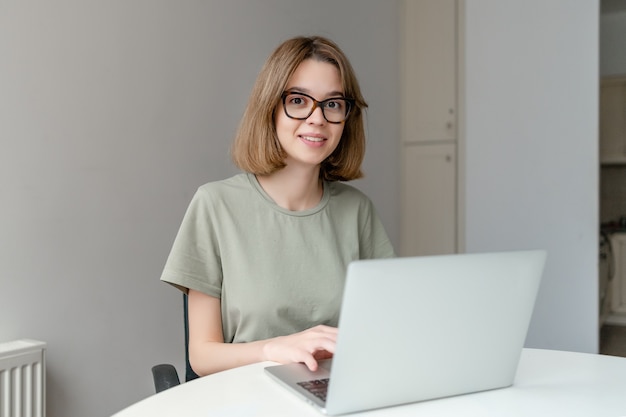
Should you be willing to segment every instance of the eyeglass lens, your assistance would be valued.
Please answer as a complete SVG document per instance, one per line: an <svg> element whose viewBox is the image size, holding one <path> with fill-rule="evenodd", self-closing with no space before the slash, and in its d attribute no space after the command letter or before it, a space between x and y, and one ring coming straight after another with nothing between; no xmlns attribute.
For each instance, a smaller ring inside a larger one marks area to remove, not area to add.
<svg viewBox="0 0 626 417"><path fill-rule="evenodd" d="M351 105L347 99L343 98L330 98L322 101L318 101L307 95L300 93L286 93L283 97L284 110L288 117L296 119L306 119L312 114L316 107L320 107L326 120L332 123L340 123L347 119Z"/></svg>

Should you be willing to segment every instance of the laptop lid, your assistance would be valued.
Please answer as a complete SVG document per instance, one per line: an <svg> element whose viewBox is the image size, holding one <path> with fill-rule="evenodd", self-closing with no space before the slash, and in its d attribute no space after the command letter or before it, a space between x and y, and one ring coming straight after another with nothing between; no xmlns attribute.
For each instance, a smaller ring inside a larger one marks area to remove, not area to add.
<svg viewBox="0 0 626 417"><path fill-rule="evenodd" d="M545 250L382 259L353 261L348 268L339 325L339 333L331 370L322 369L313 374L302 364L281 365L267 368L268 373L305 396L297 382L322 377L330 371L330 381L325 405L314 396L307 399L327 414L335 415L505 387L512 384L528 329L546 257ZM297 372L295 378L289 376L293 371Z"/></svg>

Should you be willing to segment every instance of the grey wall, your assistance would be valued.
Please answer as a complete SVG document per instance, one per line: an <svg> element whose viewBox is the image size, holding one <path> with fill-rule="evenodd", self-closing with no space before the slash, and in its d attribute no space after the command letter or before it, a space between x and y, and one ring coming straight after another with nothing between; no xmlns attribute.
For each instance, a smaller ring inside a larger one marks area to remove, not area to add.
<svg viewBox="0 0 626 417"><path fill-rule="evenodd" d="M356 183L372 197L394 242L398 235L398 64L397 3L368 0L321 1L265 0L261 2L238 1L94 0L32 1L4 0L0 12L0 341L29 337L49 342L49 417L106 416L152 393L149 369L154 363L173 362L182 370L181 296L157 280L189 198L199 184L235 173L228 159L228 147L255 76L268 53L283 39L299 33L320 33L337 39L353 61L369 103L369 148L365 166L367 178ZM532 345L591 351L598 336L593 334L597 311L596 181L597 166L596 101L592 86L597 17L593 0L515 1L466 1L467 15L467 142L465 176L467 249L471 251L533 246L548 247L551 255L530 338Z"/></svg>
<svg viewBox="0 0 626 417"><path fill-rule="evenodd" d="M466 187L466 248L469 252L505 249L544 248L548 250L548 260L527 342L527 346L594 352L598 349L598 61L598 2L586 0L517 1L483 0L466 2L466 151L464 176Z"/></svg>
<svg viewBox="0 0 626 417"><path fill-rule="evenodd" d="M0 10L0 341L26 337L48 341L48 417L106 416L152 393L150 366L162 362L173 362L182 370L182 299L179 292L157 281L192 192L202 183L235 174L227 150L255 77L266 57L280 41L297 34L322 34L334 38L351 58L369 104L369 154L364 167L367 178L356 184L371 195L393 240L397 235L398 193L397 189L398 115L396 100L398 63L397 3L359 0L314 2L286 0L242 1L92 0L35 1L5 0Z"/></svg>

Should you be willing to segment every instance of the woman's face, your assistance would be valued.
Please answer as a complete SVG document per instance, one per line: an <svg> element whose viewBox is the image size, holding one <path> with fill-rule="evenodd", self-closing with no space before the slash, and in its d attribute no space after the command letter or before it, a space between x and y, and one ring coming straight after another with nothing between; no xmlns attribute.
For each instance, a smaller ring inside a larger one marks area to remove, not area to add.
<svg viewBox="0 0 626 417"><path fill-rule="evenodd" d="M308 118L301 120L291 118L286 115L281 101L275 115L275 123L278 139L287 156L286 160L287 166L319 166L336 148L341 138L345 123L330 123L325 119L321 108L317 106ZM334 65L312 59L307 59L300 64L287 84L286 91L303 93L312 97L317 101L344 96L339 71ZM302 100L295 98L295 103L299 104ZM329 106L333 108L337 105L333 103ZM330 114L331 109L326 112Z"/></svg>

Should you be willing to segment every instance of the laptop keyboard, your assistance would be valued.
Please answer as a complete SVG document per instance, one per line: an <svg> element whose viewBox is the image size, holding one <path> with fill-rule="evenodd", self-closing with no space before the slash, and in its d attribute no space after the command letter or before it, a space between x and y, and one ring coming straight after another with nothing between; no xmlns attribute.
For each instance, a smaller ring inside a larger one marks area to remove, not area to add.
<svg viewBox="0 0 626 417"><path fill-rule="evenodd" d="M324 378L322 379L312 380L308 381L298 382L298 386L299 385L320 399L325 402L326 400L329 378Z"/></svg>

